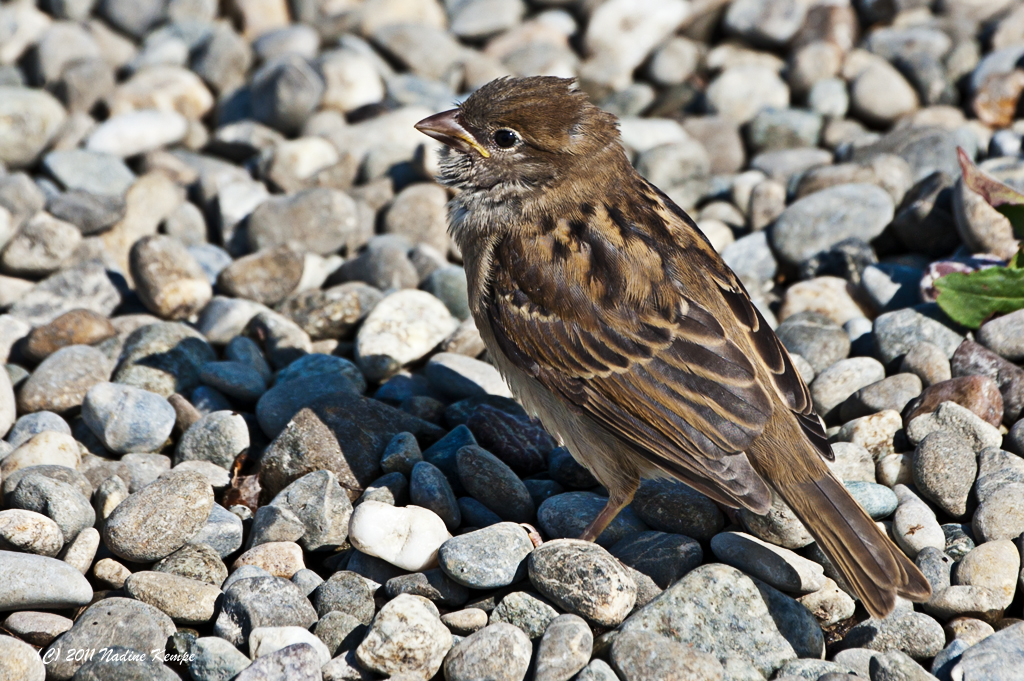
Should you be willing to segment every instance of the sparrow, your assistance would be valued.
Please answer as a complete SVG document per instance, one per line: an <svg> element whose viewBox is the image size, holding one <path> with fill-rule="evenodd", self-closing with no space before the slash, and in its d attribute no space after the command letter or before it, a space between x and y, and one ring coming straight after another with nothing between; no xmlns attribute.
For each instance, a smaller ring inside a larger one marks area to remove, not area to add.
<svg viewBox="0 0 1024 681"><path fill-rule="evenodd" d="M855 501L824 462L835 459L807 388L785 349L742 285L687 214L634 170L621 143L616 118L593 105L571 80L552 77L503 78L481 87L456 108L421 120L415 128L443 143L439 182L456 190L449 206L449 230L464 259L471 312L491 358L517 397L609 491L608 502L580 538L593 542L632 498L642 477L675 478L723 505L765 515L772 506L773 489L795 512L872 616L882 618L893 610L897 594L918 602L930 598L930 583Z"/></svg>

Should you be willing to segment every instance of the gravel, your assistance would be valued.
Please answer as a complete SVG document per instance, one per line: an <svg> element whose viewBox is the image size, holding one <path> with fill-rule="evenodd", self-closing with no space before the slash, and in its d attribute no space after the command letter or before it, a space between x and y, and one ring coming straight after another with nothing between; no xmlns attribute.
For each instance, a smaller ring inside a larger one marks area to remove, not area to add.
<svg viewBox="0 0 1024 681"><path fill-rule="evenodd" d="M55 1L0 6L0 319L0 609L9 612L0 641L0 678L295 678L510 679L814 678L851 671L870 678L1014 679L1021 647L1020 536L1024 529L1024 350L1021 312L996 315L970 336L933 302L935 273L1006 259L1018 250L1010 222L958 180L957 145L992 175L1020 189L1020 14L995 3L808 3L795 0L546 2L421 0L361 4L243 0L235 2ZM512 399L469 314L467 269L445 230L448 190L435 182L439 146L411 126L505 73L576 76L595 102L620 116L623 139L638 169L688 211L735 271L794 359L833 441L835 475L929 576L935 594L927 604L901 603L885 621L865 620L801 524L779 500L767 516L725 513L713 500L674 480L644 480L631 503L592 546L575 540L606 502L607 490ZM41 647L187 651L191 662L41 661L24 642Z"/></svg>

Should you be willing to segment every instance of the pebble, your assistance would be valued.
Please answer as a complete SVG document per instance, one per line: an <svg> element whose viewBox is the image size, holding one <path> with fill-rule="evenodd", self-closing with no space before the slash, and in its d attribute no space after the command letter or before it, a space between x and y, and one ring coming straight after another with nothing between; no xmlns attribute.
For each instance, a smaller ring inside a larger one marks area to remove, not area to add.
<svg viewBox="0 0 1024 681"><path fill-rule="evenodd" d="M305 568L302 549L298 544L288 541L277 541L259 544L241 554L232 565L233 570L246 565L259 567L269 574L290 579L298 571Z"/></svg>
<svg viewBox="0 0 1024 681"><path fill-rule="evenodd" d="M1 86L0 91L0 100L3 104L0 113L6 122L0 130L0 162L12 168L31 166L59 132L67 117L66 112L57 99L47 92L25 88Z"/></svg>
<svg viewBox="0 0 1024 681"><path fill-rule="evenodd" d="M362 552L382 559L398 567L412 571L427 569L436 564L438 548L450 537L441 518L429 510L417 507L401 508L374 501L365 501L355 510L350 521L349 539L354 547Z"/></svg>
<svg viewBox="0 0 1024 681"><path fill-rule="evenodd" d="M461 513L458 506L456 498L444 474L435 465L422 461L414 465L410 478L409 492L411 502L415 505L431 510L441 518L450 532L455 530L462 522Z"/></svg>
<svg viewBox="0 0 1024 681"><path fill-rule="evenodd" d="M42 514L30 510L8 509L0 512L0 545L3 549L35 554L54 558L64 545L64 538L61 529L53 520Z"/></svg>
<svg viewBox="0 0 1024 681"><path fill-rule="evenodd" d="M883 620L868 619L852 628L844 639L843 648L865 648L881 652L898 650L916 659L924 659L935 656L944 646L945 637L940 624L933 618L923 613L906 610L898 610Z"/></svg>
<svg viewBox="0 0 1024 681"><path fill-rule="evenodd" d="M874 321L873 331L880 360L887 366L897 364L917 343L930 342L951 357L963 339L959 334L942 324L910 308L879 315Z"/></svg>
<svg viewBox="0 0 1024 681"><path fill-rule="evenodd" d="M273 306L282 301L297 289L303 276L304 259L302 254L285 245L260 250L255 253L241 257L230 264L219 273L217 280L218 289L228 295L255 301L264 305Z"/></svg>
<svg viewBox="0 0 1024 681"><path fill-rule="evenodd" d="M76 470L81 462L81 454L78 444L71 436L61 433L47 431L34 436L0 460L0 473L5 481L4 491L13 490L9 485L16 471L36 466L61 466Z"/></svg>
<svg viewBox="0 0 1024 681"><path fill-rule="evenodd" d="M975 536L982 542L1014 538L1024 531L1024 506L1021 502L1024 494L1024 483L1014 482L999 487L988 495L975 512L972 523Z"/></svg>
<svg viewBox="0 0 1024 681"><path fill-rule="evenodd" d="M659 588L666 588L700 564L704 556L699 543L685 536L653 531L647 531L624 539L615 544L610 551L623 564L651 578Z"/></svg>
<svg viewBox="0 0 1024 681"><path fill-rule="evenodd" d="M48 324L34 328L26 338L23 352L33 361L40 362L62 348L74 345L94 345L115 335L117 331L106 317L89 310L73 310L58 317Z"/></svg>
<svg viewBox="0 0 1024 681"><path fill-rule="evenodd" d="M524 560L535 548L526 531L517 523L501 522L447 540L441 545L437 555L439 565L446 575L459 584L475 589L500 588L520 580L526 576L527 566Z"/></svg>
<svg viewBox="0 0 1024 681"><path fill-rule="evenodd" d="M709 112L726 116L741 124L750 121L761 110L767 107L783 109L788 107L790 96L789 89L774 70L760 65L736 65L726 70L709 84L706 92Z"/></svg>
<svg viewBox="0 0 1024 681"><path fill-rule="evenodd" d="M937 430L928 435L918 443L914 453L913 462L914 482L923 495L937 504L941 509L954 518L965 516L967 509L967 500L977 473L977 459L969 443L945 430Z"/></svg>
<svg viewBox="0 0 1024 681"><path fill-rule="evenodd" d="M270 626L297 626L308 628L317 621L317 613L296 585L284 578L269 576L255 576L224 585L224 595L214 625L214 634L237 646L245 645L253 629Z"/></svg>
<svg viewBox="0 0 1024 681"><path fill-rule="evenodd" d="M180 142L186 135L189 123L185 117L175 111L142 110L120 114L108 119L94 129L86 141L85 148L92 152L109 154L123 158L134 156Z"/></svg>
<svg viewBox="0 0 1024 681"><path fill-rule="evenodd" d="M600 626L617 626L632 609L636 599L636 587L631 578L606 550L595 544L570 539L549 541L530 554L529 571L531 583L543 594L563 609L580 616Z"/></svg>
<svg viewBox="0 0 1024 681"><path fill-rule="evenodd" d="M882 380L885 376L885 370L881 363L871 357L856 357L838 361L816 375L810 387L815 410L819 414L827 421L838 421L840 406L860 389Z"/></svg>
<svg viewBox="0 0 1024 681"><path fill-rule="evenodd" d="M964 341L956 350L951 359L951 368L953 375L958 377L974 375L984 375L996 381L1003 398L1004 411L1003 418L1008 425L1017 421L1024 406L1024 371L978 344L971 341Z"/></svg>
<svg viewBox="0 0 1024 681"><path fill-rule="evenodd" d="M175 412L168 402L159 395L138 388L112 383L98 383L89 389L82 404L82 417L89 428L109 450L121 453L155 451L165 443L175 423Z"/></svg>
<svg viewBox="0 0 1024 681"><path fill-rule="evenodd" d="M394 293L381 300L365 319L357 335L356 344L357 362L367 378L378 381L388 377L406 364L422 357L457 328L459 322L436 297L422 291L406 290Z"/></svg>
<svg viewBox="0 0 1024 681"><path fill-rule="evenodd" d="M217 359L213 349L201 334L184 324L173 322L159 322L143 326L131 332L125 340L118 365L112 376L113 382L155 393L166 397L176 392L180 394L189 394L199 385L199 370L204 363Z"/></svg>
<svg viewBox="0 0 1024 681"><path fill-rule="evenodd" d="M26 475L17 485L11 495L5 495L5 503L12 507L40 513L54 520L59 527L65 542L72 543L82 530L93 525L97 519L88 498L72 485L40 475Z"/></svg>
<svg viewBox="0 0 1024 681"><path fill-rule="evenodd" d="M824 586L825 579L821 566L788 550L762 541L752 536L736 532L726 532L717 535L711 539L711 548L716 558L748 573L785 592L804 594L816 591Z"/></svg>
<svg viewBox="0 0 1024 681"><path fill-rule="evenodd" d="M956 574L956 583L960 585L987 588L995 592L1002 606L1008 608L1016 592L1017 581L1020 571L1020 555L1013 543L1008 540L997 540L984 543L968 552L957 565Z"/></svg>
<svg viewBox="0 0 1024 681"><path fill-rule="evenodd" d="M187 319L199 312L212 298L212 288L200 265L180 241L172 237L159 235L142 238L134 243L129 254L129 267L136 284L137 291L144 305L156 315L164 319Z"/></svg>
<svg viewBox="0 0 1024 681"><path fill-rule="evenodd" d="M920 550L928 546L942 550L945 546L945 536L936 519L934 512L906 486L899 484L893 487L899 501L893 520L893 533L896 543L909 557L914 558Z"/></svg>
<svg viewBox="0 0 1024 681"><path fill-rule="evenodd" d="M247 236L250 249L256 251L287 244L300 252L310 252L326 256L350 244L357 226L357 205L343 192L328 188L314 188L286 197L268 199L259 204L248 218Z"/></svg>
<svg viewBox="0 0 1024 681"><path fill-rule="evenodd" d="M587 665L592 653L593 643L593 635L587 623L577 615L565 614L557 617L548 625L537 649L536 669L534 678L538 681L561 681L571 678Z"/></svg>
<svg viewBox="0 0 1024 681"><path fill-rule="evenodd" d="M849 356L851 344L849 335L837 324L825 315L811 311L805 311L788 316L775 330L778 337L789 352L798 354L807 359L816 374L826 369L835 363Z"/></svg>
<svg viewBox="0 0 1024 681"><path fill-rule="evenodd" d="M537 518L542 530L551 538L575 538L580 536L589 524L605 506L608 499L592 492L567 492L549 498L542 503L537 511ZM596 543L605 547L610 547L627 536L649 529L647 525L641 521L627 505L597 538Z"/></svg>
<svg viewBox="0 0 1024 681"><path fill-rule="evenodd" d="M844 481L844 485L857 502L861 505L871 518L877 520L886 518L894 512L898 504L898 499L889 487L872 482L858 481Z"/></svg>
<svg viewBox="0 0 1024 681"><path fill-rule="evenodd" d="M895 374L860 389L853 393L841 407L841 417L843 421L849 421L859 417L868 415L882 411L891 410L901 412L909 402L920 395L922 391L922 384L919 378L913 374Z"/></svg>
<svg viewBox="0 0 1024 681"><path fill-rule="evenodd" d="M935 411L943 402L950 401L968 409L980 417L989 424L998 428L1003 419L1004 413L1003 400L996 381L987 376L974 375L958 377L939 382L925 389L920 396L910 402L905 410L906 415L905 419L908 423L918 416Z"/></svg>
<svg viewBox="0 0 1024 681"><path fill-rule="evenodd" d="M24 412L52 411L62 415L82 405L89 390L95 386L109 380L112 368L109 360L99 349L86 345L70 345L55 351L43 360L21 388L18 398L19 408Z"/></svg>
<svg viewBox="0 0 1024 681"><path fill-rule="evenodd" d="M205 543L186 544L186 545L154 564L153 571L172 574L220 587L228 577L228 572L216 549Z"/></svg>
<svg viewBox="0 0 1024 681"><path fill-rule="evenodd" d="M444 676L449 681L471 681L483 678L490 678L496 681L520 681L525 678L530 662L532 651L530 640L522 630L510 624L504 623L495 623L475 632L456 644L444 661Z"/></svg>
<svg viewBox="0 0 1024 681"><path fill-rule="evenodd" d="M88 309L108 317L121 301L121 294L112 282L103 266L94 260L60 270L49 276L19 298L8 310L9 314L35 325L45 324L74 309Z"/></svg>
<svg viewBox="0 0 1024 681"><path fill-rule="evenodd" d="M272 654L289 646L300 644L305 644L313 648L319 659L320 666L330 661L331 657L326 645L316 636L305 628L293 626L283 626L281 627L259 627L252 630L248 640L250 653L255 660Z"/></svg>
<svg viewBox="0 0 1024 681"><path fill-rule="evenodd" d="M842 441L836 441L831 444L834 461L825 463L841 481L848 482L858 481L875 482L875 463L871 454L863 445Z"/></svg>
<svg viewBox="0 0 1024 681"><path fill-rule="evenodd" d="M781 260L795 266L821 251L825 250L846 238L855 237L867 240L876 237L893 218L894 210L892 198L883 190L874 185L860 184L848 184L822 190L797 201L791 205L778 217L769 235L772 247Z"/></svg>
<svg viewBox="0 0 1024 681"><path fill-rule="evenodd" d="M821 658L824 646L821 630L810 613L800 604L769 586L756 582L734 568L719 564L708 564L695 569L670 587L659 597L629 617L620 628L620 635L631 632L651 632L683 644L691 645L718 658L739 658L767 677L788 661L800 657Z"/></svg>
<svg viewBox="0 0 1024 681"><path fill-rule="evenodd" d="M136 562L151 562L167 556L193 538L202 528L210 516L213 505L213 491L202 475L189 471L172 471L121 502L106 519L103 530L104 543L118 556Z"/></svg>
<svg viewBox="0 0 1024 681"><path fill-rule="evenodd" d="M540 638L550 622L556 618L558 613L548 600L529 592L515 591L501 599L491 612L489 618L489 624L502 622L514 625L522 630L533 640Z"/></svg>
<svg viewBox="0 0 1024 681"><path fill-rule="evenodd" d="M15 277L38 278L47 276L57 271L61 266L74 252L82 240L81 233L74 225L55 218L43 211L34 216L8 241L0 258L0 271Z"/></svg>
<svg viewBox="0 0 1024 681"><path fill-rule="evenodd" d="M814 540L803 524L796 516L790 507L776 495L773 495L772 506L768 513L760 515L741 509L739 514L742 525L751 534L767 542L790 549L797 549L811 544Z"/></svg>
<svg viewBox="0 0 1024 681"><path fill-rule="evenodd" d="M1017 623L995 633L977 644L966 649L951 673L951 677L972 681L976 679L1012 679L1019 669L1015 662L1024 652L1024 624Z"/></svg>
<svg viewBox="0 0 1024 681"><path fill-rule="evenodd" d="M73 620L53 613L29 611L14 612L3 621L3 626L9 631L28 643L39 646L45 646L58 636L67 631L73 626Z"/></svg>
<svg viewBox="0 0 1024 681"><path fill-rule="evenodd" d="M136 177L121 159L110 155L75 149L49 152L43 159L44 167L65 190L86 192L94 195L123 197L135 181Z"/></svg>
<svg viewBox="0 0 1024 681"><path fill-rule="evenodd" d="M382 674L404 674L410 678L429 679L439 670L453 644L452 635L440 620L436 607L423 597L401 594L381 608L363 641L356 650L356 656L362 666Z"/></svg>
<svg viewBox="0 0 1024 681"><path fill-rule="evenodd" d="M535 510L534 503L527 488L508 465L481 447L474 445L469 445L458 450L456 456L456 463L460 482L468 494L479 501L503 520L515 522L529 522L534 518Z"/></svg>
<svg viewBox="0 0 1024 681"><path fill-rule="evenodd" d="M0 607L0 611L35 609L49 609L72 608L88 604L93 596L93 591L87 580L76 568L65 562L46 556L0 550Z"/></svg>
<svg viewBox="0 0 1024 681"><path fill-rule="evenodd" d="M945 430L967 443L973 451L977 452L989 447L998 447L1002 442L1002 436L997 429L967 409L954 402L947 401L941 404L934 412L917 417L906 425L906 435L912 444L918 444L929 434L938 430Z"/></svg>
<svg viewBox="0 0 1024 681"><path fill-rule="evenodd" d="M816 591L796 598L815 618L821 626L826 627L836 624L853 616L856 608L856 603L850 595L836 584L833 580L826 578L824 586Z"/></svg>
<svg viewBox="0 0 1024 681"><path fill-rule="evenodd" d="M652 681L656 679L723 679L724 670L720 661L710 654L650 632L642 631L629 631L618 635L612 645L610 658L613 666L623 678L638 681Z"/></svg>
<svg viewBox="0 0 1024 681"><path fill-rule="evenodd" d="M179 624L192 625L200 625L210 622L215 614L217 601L222 596L219 588L199 581L167 573L147 571L140 571L129 576L124 583L125 593L135 599L158 608Z"/></svg>

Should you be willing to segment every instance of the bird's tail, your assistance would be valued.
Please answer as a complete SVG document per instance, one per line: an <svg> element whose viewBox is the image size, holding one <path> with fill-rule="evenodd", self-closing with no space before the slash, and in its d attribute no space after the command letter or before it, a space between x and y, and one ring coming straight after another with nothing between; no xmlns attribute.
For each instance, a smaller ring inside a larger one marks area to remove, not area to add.
<svg viewBox="0 0 1024 681"><path fill-rule="evenodd" d="M775 488L815 538L818 544L859 597L872 617L883 618L894 609L896 594L914 601L926 601L931 595L930 585L919 569L882 531L827 468L821 463L818 476L804 481L785 474L772 481Z"/></svg>

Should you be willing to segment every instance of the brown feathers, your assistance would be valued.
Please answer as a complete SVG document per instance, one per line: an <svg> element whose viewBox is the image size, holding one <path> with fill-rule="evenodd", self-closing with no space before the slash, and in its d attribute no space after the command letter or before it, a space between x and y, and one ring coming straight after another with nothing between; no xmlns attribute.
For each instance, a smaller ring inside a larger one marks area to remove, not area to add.
<svg viewBox="0 0 1024 681"><path fill-rule="evenodd" d="M607 522L629 499L640 476L671 475L725 504L765 513L771 506L770 485L778 490L802 519L875 616L891 611L896 594L924 599L929 587L921 574L863 512L825 466L832 453L806 387L784 349L739 282L686 213L635 172L620 145L614 117L599 111L565 80L553 78L505 78L481 88L458 109L423 121L424 132L452 142L453 151L442 161L443 181L461 190L451 204L451 230L463 253L470 286L470 305L481 334L514 392L611 492L609 507L598 522ZM586 536L595 538L604 527L590 527Z"/></svg>

